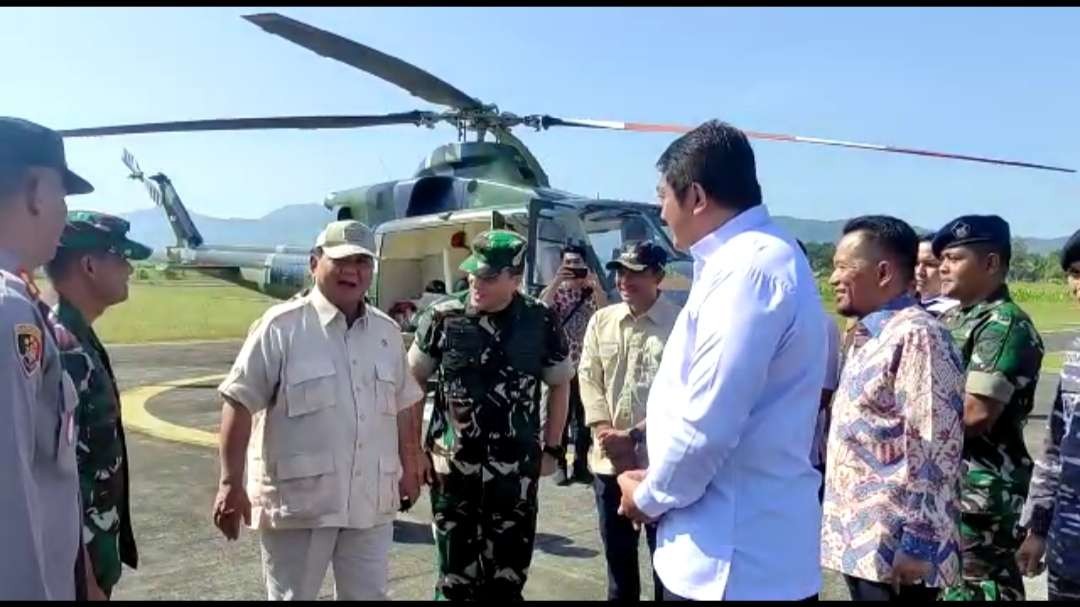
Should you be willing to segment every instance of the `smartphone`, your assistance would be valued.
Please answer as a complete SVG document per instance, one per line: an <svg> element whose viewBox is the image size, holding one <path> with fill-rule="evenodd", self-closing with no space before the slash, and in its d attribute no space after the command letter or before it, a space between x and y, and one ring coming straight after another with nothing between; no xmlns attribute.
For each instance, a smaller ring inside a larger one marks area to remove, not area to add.
<svg viewBox="0 0 1080 607"><path fill-rule="evenodd" d="M575 267L573 268L569 268L574 278L578 279L585 278L588 273L588 268L581 268Z"/></svg>

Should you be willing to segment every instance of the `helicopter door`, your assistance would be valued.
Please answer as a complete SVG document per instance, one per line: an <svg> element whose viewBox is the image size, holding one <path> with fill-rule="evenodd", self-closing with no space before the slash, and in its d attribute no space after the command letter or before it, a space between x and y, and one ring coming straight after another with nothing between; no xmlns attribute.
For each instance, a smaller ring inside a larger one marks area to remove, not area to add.
<svg viewBox="0 0 1080 607"><path fill-rule="evenodd" d="M546 200L532 200L529 209L528 242L526 256L526 287L531 295L538 296L542 289L551 282L561 262L561 248L569 242L582 243L588 251L587 263L595 269L597 262L580 220L578 207Z"/></svg>

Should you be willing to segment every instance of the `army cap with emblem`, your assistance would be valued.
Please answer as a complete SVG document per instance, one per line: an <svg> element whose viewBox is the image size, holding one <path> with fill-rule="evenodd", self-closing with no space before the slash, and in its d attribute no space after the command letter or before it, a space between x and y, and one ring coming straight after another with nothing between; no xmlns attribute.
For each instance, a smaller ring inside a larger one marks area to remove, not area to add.
<svg viewBox="0 0 1080 607"><path fill-rule="evenodd" d="M505 269L518 269L523 267L526 248L526 239L512 231L496 229L480 233L473 241L471 247L472 253L458 268L468 273L481 277L493 276Z"/></svg>
<svg viewBox="0 0 1080 607"><path fill-rule="evenodd" d="M315 246L321 249L323 253L332 259L340 259L355 255L363 255L376 259L374 233L363 223L353 220L343 220L329 223L317 238Z"/></svg>
<svg viewBox="0 0 1080 607"><path fill-rule="evenodd" d="M652 241L633 241L624 244L619 256L606 264L606 269L611 270L621 267L634 272L641 272L649 268L660 270L664 268L668 258L667 252Z"/></svg>
<svg viewBox="0 0 1080 607"><path fill-rule="evenodd" d="M58 133L46 127L23 119L11 117L0 117L0 167L10 167L17 168L37 166L54 168L61 173L66 193L72 195L89 193L94 190L93 186L84 179L70 170L67 166L63 141Z"/></svg>
<svg viewBox="0 0 1080 607"><path fill-rule="evenodd" d="M59 249L76 250L107 251L131 260L143 260L150 257L152 249L127 237L131 225L126 220L109 214L91 211L69 211L59 245Z"/></svg>
<svg viewBox="0 0 1080 607"><path fill-rule="evenodd" d="M1011 254L1011 238L1009 224L998 215L964 215L949 222L937 232L932 241L932 249L935 256L940 258L942 254L946 249L958 246L979 243L988 243L995 244Z"/></svg>

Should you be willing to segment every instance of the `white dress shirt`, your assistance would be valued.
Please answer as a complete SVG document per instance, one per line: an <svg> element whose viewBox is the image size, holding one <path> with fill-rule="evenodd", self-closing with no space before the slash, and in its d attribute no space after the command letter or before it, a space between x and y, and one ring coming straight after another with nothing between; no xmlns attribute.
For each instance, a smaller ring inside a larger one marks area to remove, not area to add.
<svg viewBox="0 0 1080 607"><path fill-rule="evenodd" d="M812 272L793 239L772 223L766 208L760 204L740 214L692 246L695 281L667 343L647 407L649 472L633 496L638 508L659 522L654 567L669 591L696 600L801 599L820 592L821 578L819 563L821 509L818 502L819 474L808 462L826 365L826 320Z"/></svg>

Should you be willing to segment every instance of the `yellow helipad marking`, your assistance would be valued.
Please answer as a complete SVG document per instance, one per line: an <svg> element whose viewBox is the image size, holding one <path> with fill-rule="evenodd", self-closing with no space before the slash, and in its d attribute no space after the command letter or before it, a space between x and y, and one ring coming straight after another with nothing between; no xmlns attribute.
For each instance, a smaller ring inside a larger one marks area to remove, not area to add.
<svg viewBox="0 0 1080 607"><path fill-rule="evenodd" d="M122 412L125 429L132 430L160 439L198 446L217 448L218 444L218 433L183 426L166 421L154 416L148 411L146 406L149 400L164 393L177 388L209 382L218 382L225 378L224 373L206 376L176 380L154 385L143 386L126 391L121 394Z"/></svg>

